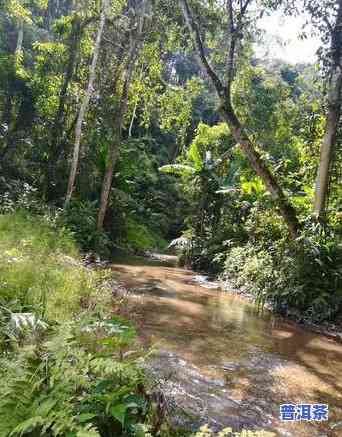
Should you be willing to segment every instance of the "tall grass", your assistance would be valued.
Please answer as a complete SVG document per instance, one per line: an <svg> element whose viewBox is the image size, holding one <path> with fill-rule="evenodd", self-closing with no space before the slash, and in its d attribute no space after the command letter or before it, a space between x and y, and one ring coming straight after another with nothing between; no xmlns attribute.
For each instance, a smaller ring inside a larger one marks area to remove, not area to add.
<svg viewBox="0 0 342 437"><path fill-rule="evenodd" d="M23 212L0 215L0 304L12 311L27 312L31 311L50 320L60 321L68 319L79 309L81 299L88 298L94 287L95 275L84 268L79 261L79 257L77 248L70 233L64 229L57 229L44 218L29 215Z"/></svg>

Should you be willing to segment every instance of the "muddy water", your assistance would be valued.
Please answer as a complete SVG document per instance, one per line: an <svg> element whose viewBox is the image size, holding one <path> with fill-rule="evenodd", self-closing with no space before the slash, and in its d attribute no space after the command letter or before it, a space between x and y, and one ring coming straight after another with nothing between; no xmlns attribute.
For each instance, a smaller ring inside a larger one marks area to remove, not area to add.
<svg viewBox="0 0 342 437"><path fill-rule="evenodd" d="M170 393L183 408L195 416L201 416L202 422L210 422L213 427L232 426L237 429L245 428L268 429L281 436L311 437L320 436L342 436L342 345L328 338L305 330L289 322L273 316L269 313L259 314L251 303L233 294L224 293L211 284L200 281L196 274L173 266L131 262L124 264L115 263L112 267L116 277L130 292L128 312L130 317L138 324L141 337L147 344L152 345L159 351L153 365L155 373L161 377ZM328 423L284 423L279 420L279 407L280 403L329 403L330 411Z"/></svg>

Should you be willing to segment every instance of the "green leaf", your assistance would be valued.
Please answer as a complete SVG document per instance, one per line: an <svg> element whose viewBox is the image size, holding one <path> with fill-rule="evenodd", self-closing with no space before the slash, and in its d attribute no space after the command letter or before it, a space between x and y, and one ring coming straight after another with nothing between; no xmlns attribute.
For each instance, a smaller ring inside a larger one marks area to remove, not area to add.
<svg viewBox="0 0 342 437"><path fill-rule="evenodd" d="M99 432L95 429L94 428L90 428L86 427L87 428L78 431L76 435L76 437L100 437L100 436Z"/></svg>
<svg viewBox="0 0 342 437"><path fill-rule="evenodd" d="M37 410L37 413L42 416L45 417L49 414L50 411L54 408L57 403L57 400L55 399L49 399L48 397L48 399L41 403Z"/></svg>
<svg viewBox="0 0 342 437"><path fill-rule="evenodd" d="M105 379L107 380L102 380L96 385L95 389L95 393L101 393L103 392L107 389L113 385L113 380L111 379Z"/></svg>
<svg viewBox="0 0 342 437"><path fill-rule="evenodd" d="M84 423L96 417L96 414L90 413L84 413L79 415L78 419L80 423Z"/></svg>
<svg viewBox="0 0 342 437"><path fill-rule="evenodd" d="M18 435L19 434L21 435L28 432L35 430L39 426L43 425L44 421L42 417L38 416L34 417L32 417L19 424L10 434L10 436Z"/></svg>
<svg viewBox="0 0 342 437"><path fill-rule="evenodd" d="M122 427L124 426L126 415L127 409L127 405L121 404L119 404L111 408L111 413L114 418L121 423Z"/></svg>
<svg viewBox="0 0 342 437"><path fill-rule="evenodd" d="M126 396L124 400L127 407L128 408L144 408L145 404L145 400L142 396L134 395L136 394L131 394L127 396Z"/></svg>

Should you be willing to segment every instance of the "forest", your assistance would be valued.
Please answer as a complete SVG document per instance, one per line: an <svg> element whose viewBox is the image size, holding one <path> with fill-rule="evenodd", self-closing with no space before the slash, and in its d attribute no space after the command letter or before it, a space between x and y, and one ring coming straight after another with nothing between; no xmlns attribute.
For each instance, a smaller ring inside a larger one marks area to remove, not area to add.
<svg viewBox="0 0 342 437"><path fill-rule="evenodd" d="M342 100L342 0L0 0L0 378L0 437L212 436L271 435L257 427L220 430L178 429L167 420L165 406L141 364L150 355L140 343L138 326L124 312L112 309L127 306L126 297L115 295L116 279L109 264L122 253L147 258L156 253L178 256L178 266L219 281L223 288L247 291L259 309L265 308L297 325L342 331L342 129L340 120ZM302 24L298 35L283 35L303 41L318 40L315 58L294 62L269 54L273 44L284 44L267 35L261 21L276 14L286 23L299 18Z"/></svg>

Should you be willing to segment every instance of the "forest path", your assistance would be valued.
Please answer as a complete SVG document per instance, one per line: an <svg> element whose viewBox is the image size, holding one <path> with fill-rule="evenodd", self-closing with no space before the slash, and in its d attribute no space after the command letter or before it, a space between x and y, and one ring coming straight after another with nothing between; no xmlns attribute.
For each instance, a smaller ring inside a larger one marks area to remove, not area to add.
<svg viewBox="0 0 342 437"><path fill-rule="evenodd" d="M251 303L236 295L222 292L217 284L206 282L204 278L191 271L171 266L172 259L161 259L154 261L136 258L127 258L113 264L112 269L116 278L129 291L128 304L125 315L132 319L138 326L141 339L148 345L153 345L159 351L151 362L150 369L162 382L162 387L167 397L189 414L188 418L177 418L182 423L210 423L213 428L220 429L225 426L231 426L235 429L248 428L262 428L274 431L276 435L301 437L342 436L342 345L329 338L306 330L291 322L275 316L267 311L260 314ZM279 421L279 406L283 403L327 403L330 410L328 422L304 422L288 423Z"/></svg>

